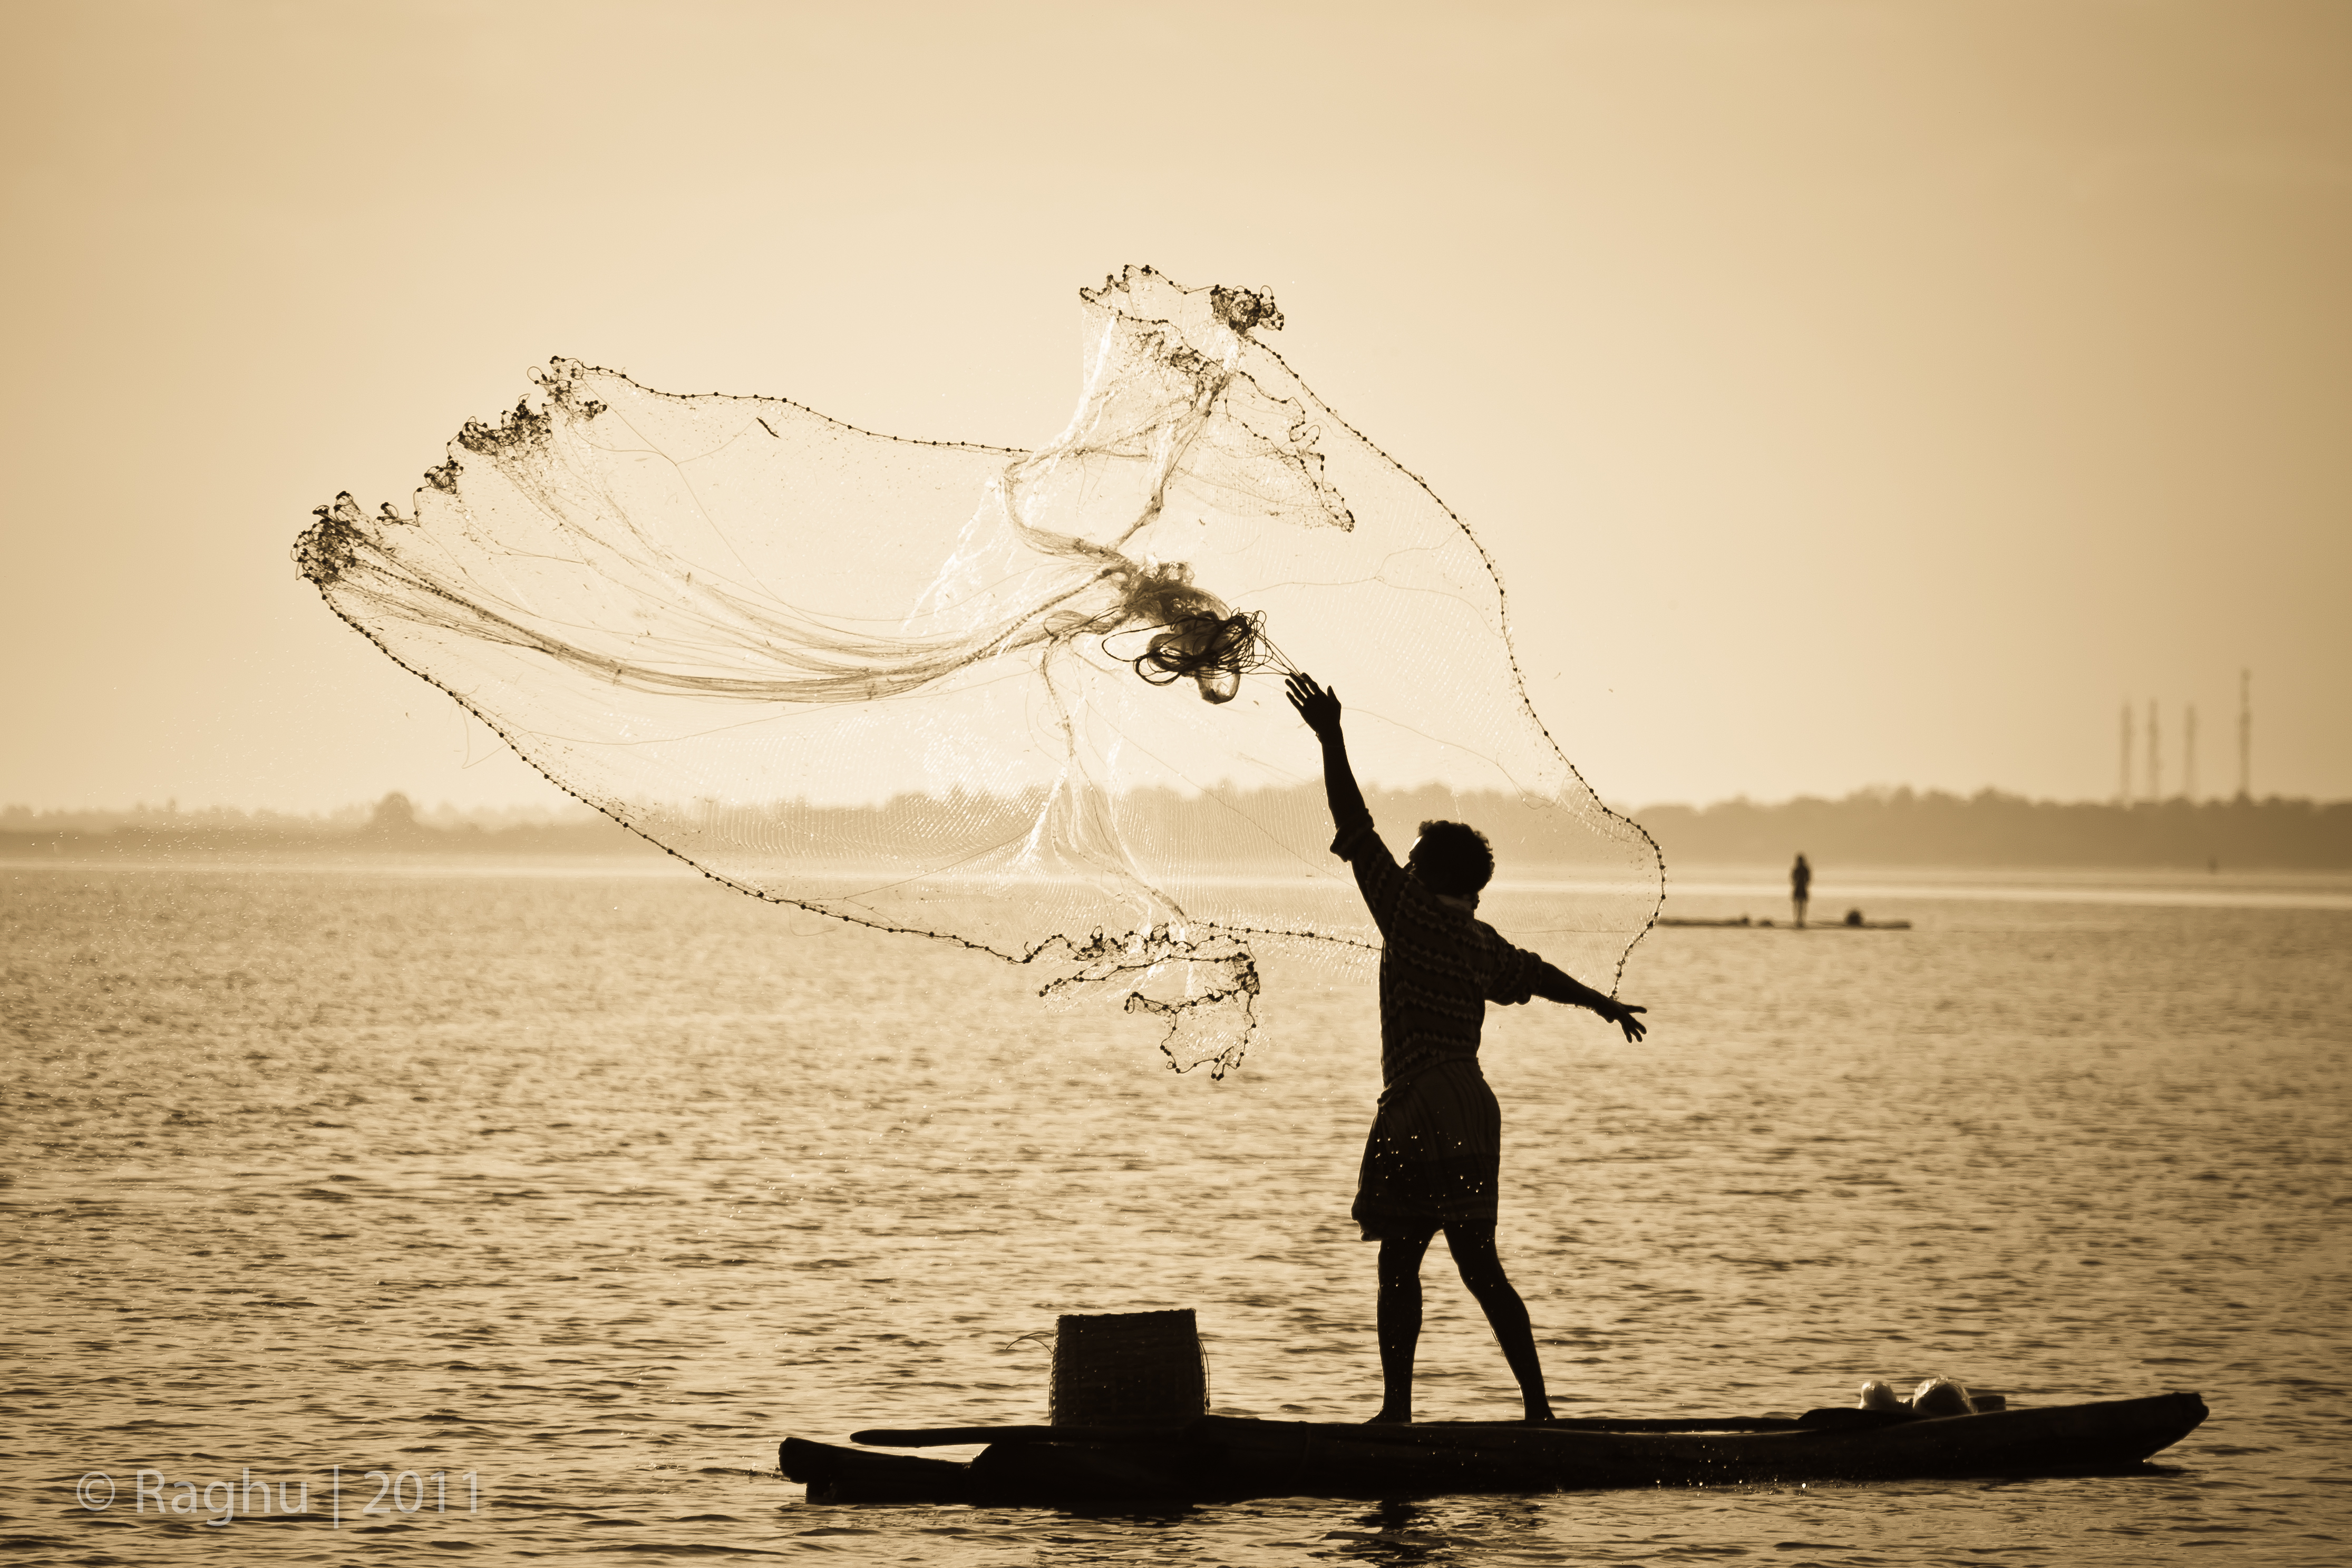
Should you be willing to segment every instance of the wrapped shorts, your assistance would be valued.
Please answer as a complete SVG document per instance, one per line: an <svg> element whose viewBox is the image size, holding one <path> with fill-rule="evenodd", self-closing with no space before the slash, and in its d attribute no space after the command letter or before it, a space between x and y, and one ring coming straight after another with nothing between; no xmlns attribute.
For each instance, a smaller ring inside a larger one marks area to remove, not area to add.
<svg viewBox="0 0 2352 1568"><path fill-rule="evenodd" d="M1441 1228L1483 1226L1490 1229L1496 1220L1500 1141L1500 1107L1473 1057L1439 1062L1383 1091L1365 1147L1353 1213L1367 1241L1427 1236Z"/></svg>

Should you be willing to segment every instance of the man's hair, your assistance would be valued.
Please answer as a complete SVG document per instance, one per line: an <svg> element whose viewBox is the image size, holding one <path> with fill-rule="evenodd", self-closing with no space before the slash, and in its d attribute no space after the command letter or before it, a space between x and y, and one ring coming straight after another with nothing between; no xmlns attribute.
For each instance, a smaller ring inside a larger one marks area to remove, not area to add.
<svg viewBox="0 0 2352 1568"><path fill-rule="evenodd" d="M1483 890L1494 873L1494 858L1486 835L1466 824L1447 821L1425 821L1419 825L1420 841L1412 862L1422 881L1434 893L1464 897Z"/></svg>

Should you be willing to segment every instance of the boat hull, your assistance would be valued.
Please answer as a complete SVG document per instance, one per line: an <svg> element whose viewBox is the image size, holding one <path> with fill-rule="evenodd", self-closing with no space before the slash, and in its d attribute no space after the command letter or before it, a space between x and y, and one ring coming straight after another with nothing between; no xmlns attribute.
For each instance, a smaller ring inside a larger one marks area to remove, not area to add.
<svg viewBox="0 0 2352 1568"><path fill-rule="evenodd" d="M2115 1472L2137 1465L2193 1431L2208 1412L2197 1394L2168 1396L1859 1426L1804 1427L1790 1430L1670 1432L1474 1425L1378 1427L1212 1416L1130 1441L1042 1439L994 1443L967 1465L789 1439L780 1448L780 1468L818 1503L940 1502L1059 1506L1103 1502L1177 1503L1280 1496L1387 1497L1458 1493Z"/></svg>

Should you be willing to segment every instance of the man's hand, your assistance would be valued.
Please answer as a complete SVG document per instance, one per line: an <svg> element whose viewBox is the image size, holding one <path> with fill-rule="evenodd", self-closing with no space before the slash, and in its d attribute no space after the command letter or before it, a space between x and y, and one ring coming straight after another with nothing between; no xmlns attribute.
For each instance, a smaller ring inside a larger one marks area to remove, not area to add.
<svg viewBox="0 0 2352 1568"><path fill-rule="evenodd" d="M1644 1037L1646 1026L1635 1016L1645 1011L1645 1008L1625 1004L1613 998L1603 998L1591 1009L1603 1019L1621 1027L1629 1043L1638 1043Z"/></svg>
<svg viewBox="0 0 2352 1568"><path fill-rule="evenodd" d="M1341 706L1335 692L1324 689L1309 675L1302 672L1286 676L1288 700L1318 738L1328 739L1339 734L1341 727Z"/></svg>

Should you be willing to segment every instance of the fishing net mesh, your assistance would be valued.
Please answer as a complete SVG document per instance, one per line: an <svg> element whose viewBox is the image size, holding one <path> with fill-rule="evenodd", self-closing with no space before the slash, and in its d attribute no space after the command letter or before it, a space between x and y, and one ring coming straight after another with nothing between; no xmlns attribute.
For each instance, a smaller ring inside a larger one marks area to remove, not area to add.
<svg viewBox="0 0 2352 1568"><path fill-rule="evenodd" d="M1488 832L1506 871L1551 883L1545 956L1605 989L1658 908L1663 871L1648 835L1601 804L1536 717L1512 655L1500 583L1480 544L1426 486L1332 413L1258 337L1281 324L1269 295L1180 287L1145 267L1086 291L1086 385L1068 429L1034 452L900 439L857 430L781 398L661 394L614 372L557 359L499 424L468 422L405 513L337 498L297 541L295 559L334 612L406 668L447 692L564 789L736 890L849 922L956 942L1039 968L1046 996L1107 995L1151 1018L1174 1066L1232 1067L1256 1027L1260 956L1274 948L1361 968L1380 939L1330 840L1318 747L1284 697L1279 671L1310 669L1344 695L1350 752L1400 853L1421 816L1461 817Z"/></svg>

